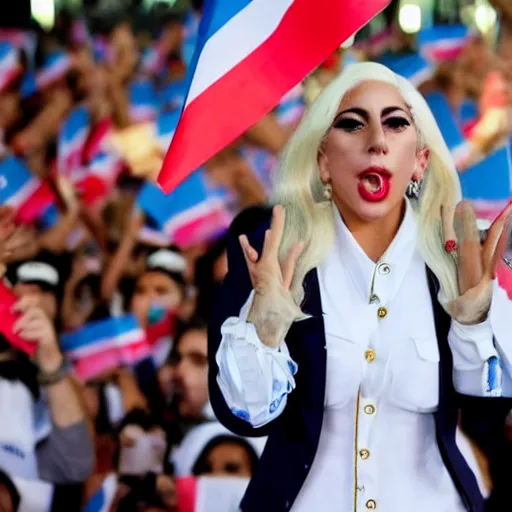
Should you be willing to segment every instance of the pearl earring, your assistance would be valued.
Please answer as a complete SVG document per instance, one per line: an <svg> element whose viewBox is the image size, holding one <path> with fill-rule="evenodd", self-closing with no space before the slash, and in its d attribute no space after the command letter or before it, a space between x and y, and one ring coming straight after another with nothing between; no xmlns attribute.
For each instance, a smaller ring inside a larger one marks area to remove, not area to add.
<svg viewBox="0 0 512 512"><path fill-rule="evenodd" d="M328 201L332 200L332 185L329 183L325 183L324 186L323 194L326 200Z"/></svg>

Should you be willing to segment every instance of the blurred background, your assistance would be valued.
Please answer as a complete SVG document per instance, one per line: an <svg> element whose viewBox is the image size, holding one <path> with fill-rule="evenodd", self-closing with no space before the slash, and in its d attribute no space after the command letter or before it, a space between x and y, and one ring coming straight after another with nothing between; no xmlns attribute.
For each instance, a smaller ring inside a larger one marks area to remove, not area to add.
<svg viewBox="0 0 512 512"><path fill-rule="evenodd" d="M425 96L436 117L460 173L464 196L475 204L482 232L512 196L510 137L512 133L512 2L508 0L396 0L287 94L276 108L194 173L167 197L154 185L185 100L187 69L193 55L202 8L202 0L16 0L0 7L0 269L4 277L0 289L0 510L5 511L234 511L261 454L265 440L248 440L231 434L217 423L208 401L207 323L215 294L227 270L225 232L241 209L268 201L279 154L308 106L337 74L356 61L380 61L411 80ZM512 421L491 422L484 411L476 410L460 424L465 433L464 452L479 473L482 490L489 496L489 510L509 510L508 487L512 481ZM8 307L23 296L35 303L50 325L45 343L52 347L53 368L18 337ZM216 126L204 126L204 138ZM503 285L512 288L502 272Z"/></svg>

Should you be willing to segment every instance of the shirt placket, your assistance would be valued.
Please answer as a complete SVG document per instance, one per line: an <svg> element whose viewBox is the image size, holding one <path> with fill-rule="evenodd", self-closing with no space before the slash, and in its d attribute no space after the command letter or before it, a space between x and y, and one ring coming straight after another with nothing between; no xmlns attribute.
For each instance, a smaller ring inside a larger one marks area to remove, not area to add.
<svg viewBox="0 0 512 512"><path fill-rule="evenodd" d="M355 437L354 444L354 477L355 481L354 500L354 512L366 512L370 510L378 510L379 494L379 484L376 452L378 448L372 442L372 434L378 412L378 401L386 376L389 357L389 348L380 343L382 326L388 313L388 306L398 289L402 280L398 275L392 276L392 265L385 263L378 263L374 270L368 302L369 313L376 323L374 331L369 340L369 344L364 354L366 368L359 392L356 407Z"/></svg>

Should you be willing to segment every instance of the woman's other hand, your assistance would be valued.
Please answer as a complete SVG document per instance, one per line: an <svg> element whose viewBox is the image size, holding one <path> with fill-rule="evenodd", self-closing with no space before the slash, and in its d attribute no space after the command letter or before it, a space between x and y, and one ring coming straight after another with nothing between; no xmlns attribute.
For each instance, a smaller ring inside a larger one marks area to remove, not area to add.
<svg viewBox="0 0 512 512"><path fill-rule="evenodd" d="M495 278L497 269L504 255L508 241L508 226L512 213L512 204L508 205L495 220L489 229L485 243L481 243L475 212L470 202L462 200L455 209L455 231L458 247L457 265L458 271L459 297L448 305L449 312L453 318L463 324L476 324L485 320L490 307L492 295L492 282Z"/></svg>
<svg viewBox="0 0 512 512"><path fill-rule="evenodd" d="M239 240L244 254L255 296L248 318L255 326L261 341L270 347L277 347L281 343L294 320L303 316L299 308L294 302L290 293L290 289L297 261L303 248L303 244L299 242L292 246L284 261L279 262L279 250L285 224L285 210L281 205L274 206L271 228L266 231L261 256L250 244L246 235L240 235Z"/></svg>

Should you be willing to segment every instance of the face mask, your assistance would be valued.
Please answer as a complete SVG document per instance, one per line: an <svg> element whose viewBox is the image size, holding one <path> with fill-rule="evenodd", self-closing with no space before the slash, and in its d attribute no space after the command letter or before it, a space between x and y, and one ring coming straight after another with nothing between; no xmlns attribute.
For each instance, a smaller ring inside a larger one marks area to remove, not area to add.
<svg viewBox="0 0 512 512"><path fill-rule="evenodd" d="M147 315L148 325L153 325L158 323L164 320L168 312L167 308L160 304L156 304L152 303L150 307Z"/></svg>

